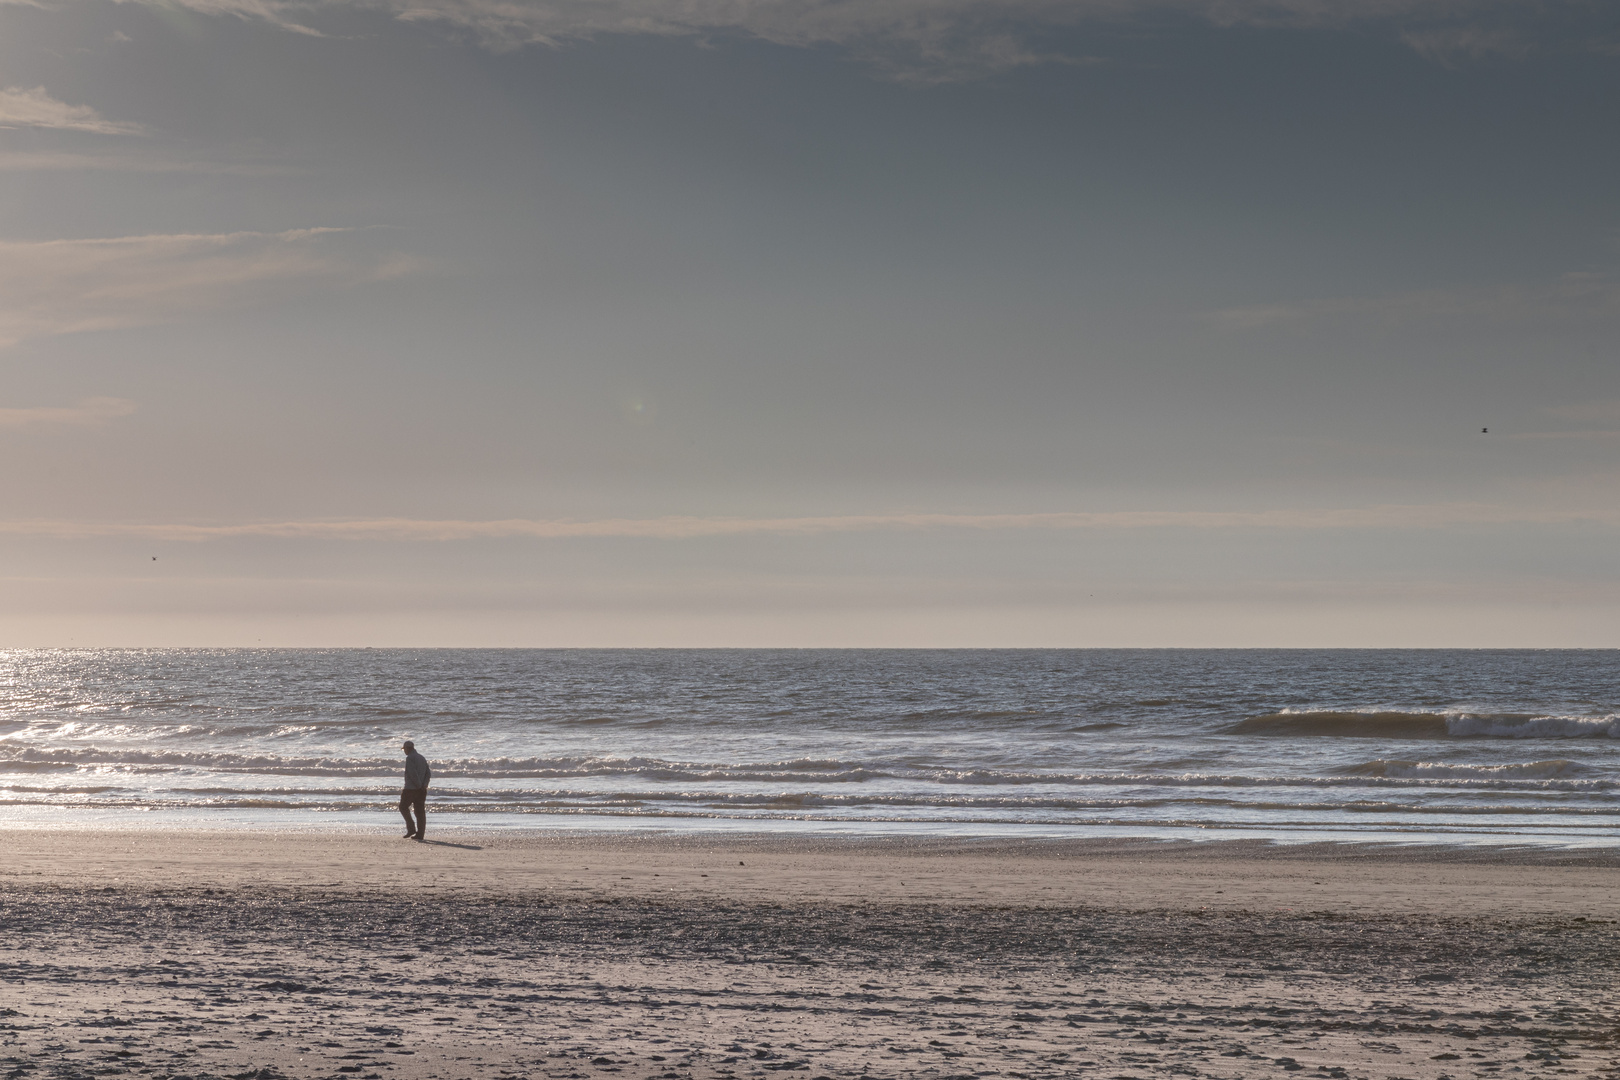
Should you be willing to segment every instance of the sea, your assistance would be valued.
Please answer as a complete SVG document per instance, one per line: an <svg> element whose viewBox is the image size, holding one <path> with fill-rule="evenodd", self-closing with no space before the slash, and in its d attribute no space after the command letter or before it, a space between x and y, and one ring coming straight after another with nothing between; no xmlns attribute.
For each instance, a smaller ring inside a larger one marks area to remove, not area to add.
<svg viewBox="0 0 1620 1080"><path fill-rule="evenodd" d="M20 650L0 653L0 826L397 829L402 740L411 739L432 763L431 828L749 832L942 837L1240 839L1603 847L1620 845L1620 652L1428 650Z"/></svg>

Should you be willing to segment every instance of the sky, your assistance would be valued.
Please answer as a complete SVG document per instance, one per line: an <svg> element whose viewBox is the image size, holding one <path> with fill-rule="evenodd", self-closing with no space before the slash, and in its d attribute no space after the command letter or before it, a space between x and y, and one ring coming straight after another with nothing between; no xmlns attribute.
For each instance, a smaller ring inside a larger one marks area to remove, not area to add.
<svg viewBox="0 0 1620 1080"><path fill-rule="evenodd" d="M1121 646L1620 647L1620 7L1591 0L0 0L0 646Z"/></svg>

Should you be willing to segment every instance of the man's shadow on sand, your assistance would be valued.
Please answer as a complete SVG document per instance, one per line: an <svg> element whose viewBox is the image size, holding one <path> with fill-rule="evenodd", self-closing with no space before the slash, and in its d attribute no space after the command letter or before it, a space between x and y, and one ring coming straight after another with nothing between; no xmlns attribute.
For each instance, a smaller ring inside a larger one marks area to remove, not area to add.
<svg viewBox="0 0 1620 1080"><path fill-rule="evenodd" d="M456 843L439 840L428 841L424 839L416 842L424 845L435 846L443 846L467 850L483 850L483 846L461 843Z"/></svg>

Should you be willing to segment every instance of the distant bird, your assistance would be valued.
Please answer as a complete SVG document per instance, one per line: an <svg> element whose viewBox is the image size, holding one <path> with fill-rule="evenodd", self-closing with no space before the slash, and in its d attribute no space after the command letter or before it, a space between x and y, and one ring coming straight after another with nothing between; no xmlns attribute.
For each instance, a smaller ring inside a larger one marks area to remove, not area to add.
<svg viewBox="0 0 1620 1080"><path fill-rule="evenodd" d="M152 559L152 561L157 561L157 557L153 556L155 557L151 557Z"/></svg>
<svg viewBox="0 0 1620 1080"><path fill-rule="evenodd" d="M1483 433L1488 433L1488 428L1482 428L1481 431Z"/></svg>

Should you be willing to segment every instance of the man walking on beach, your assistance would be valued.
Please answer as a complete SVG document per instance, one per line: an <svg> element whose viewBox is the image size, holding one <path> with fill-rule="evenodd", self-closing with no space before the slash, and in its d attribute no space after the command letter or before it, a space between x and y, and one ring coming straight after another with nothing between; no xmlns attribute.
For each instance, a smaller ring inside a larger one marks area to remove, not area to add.
<svg viewBox="0 0 1620 1080"><path fill-rule="evenodd" d="M404 838L409 839L423 840L425 832L425 800L432 770L425 758L416 752L413 741L406 741L402 744L406 759L403 789L398 808L406 820L407 830ZM413 807L416 815L413 825L412 814Z"/></svg>

